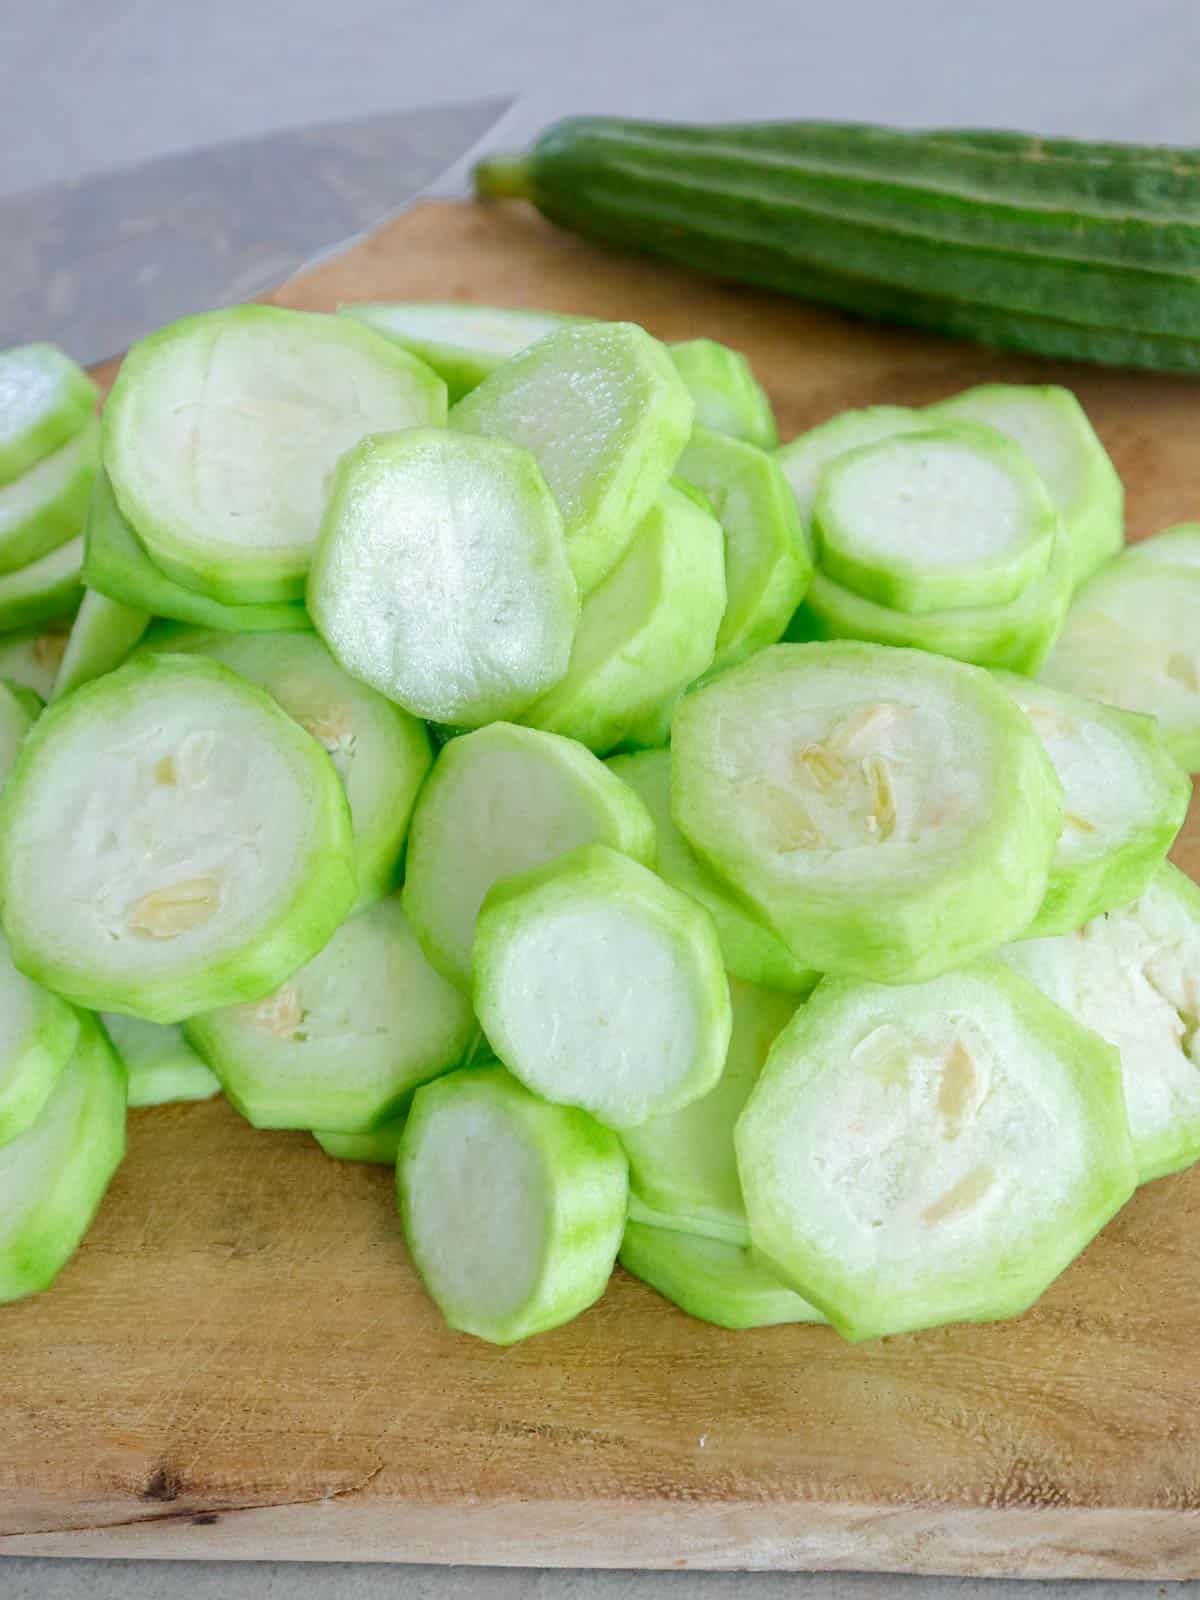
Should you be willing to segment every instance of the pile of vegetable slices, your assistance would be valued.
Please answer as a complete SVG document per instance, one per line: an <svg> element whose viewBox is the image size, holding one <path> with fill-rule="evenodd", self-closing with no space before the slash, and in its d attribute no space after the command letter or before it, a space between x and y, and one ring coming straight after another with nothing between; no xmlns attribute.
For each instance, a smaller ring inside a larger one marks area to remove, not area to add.
<svg viewBox="0 0 1200 1600"><path fill-rule="evenodd" d="M334 1158L395 1164L403 1228L416 1269L451 1326L503 1344L563 1323L602 1294L616 1260L692 1315L729 1327L826 1322L850 1340L1021 1312L1143 1184L1200 1158L1200 891L1167 861L1200 763L1200 526L1181 526L1124 552L1121 482L1081 408L1063 389L987 385L920 411L887 404L838 416L780 448L768 400L741 355L705 339L666 347L635 325L464 306L381 305L316 316L257 305L183 320L130 351L98 424L92 384L59 353L38 345L0 355L0 1020L0 1299L48 1285L81 1240L123 1150L126 1107L224 1094L255 1127L307 1129Z"/></svg>

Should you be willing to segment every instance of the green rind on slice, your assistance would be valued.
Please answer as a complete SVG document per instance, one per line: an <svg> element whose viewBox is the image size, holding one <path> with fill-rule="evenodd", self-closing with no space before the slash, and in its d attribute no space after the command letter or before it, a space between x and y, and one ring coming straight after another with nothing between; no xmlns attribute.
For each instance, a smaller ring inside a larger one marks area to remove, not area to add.
<svg viewBox="0 0 1200 1600"><path fill-rule="evenodd" d="M699 338L667 345L671 358L692 395L697 427L742 440L763 450L773 450L778 444L777 427L768 396L754 376L750 363L742 353L710 339Z"/></svg>
<svg viewBox="0 0 1200 1600"><path fill-rule="evenodd" d="M618 1256L620 1265L692 1317L725 1328L737 1330L793 1323L825 1323L825 1317L766 1270L743 1246L628 1221Z"/></svg>
<svg viewBox="0 0 1200 1600"><path fill-rule="evenodd" d="M364 1133L341 1133L328 1130L314 1130L313 1137L325 1153L337 1160L390 1166L396 1165L407 1114L407 1107L403 1112L371 1131Z"/></svg>
<svg viewBox="0 0 1200 1600"><path fill-rule="evenodd" d="M432 763L430 740L423 724L344 671L314 633L234 635L219 631L167 628L157 635L146 648L210 657L266 691L326 750L343 784L350 807L358 891L355 907L361 908L391 893L399 880L403 850L416 798Z"/></svg>
<svg viewBox="0 0 1200 1600"><path fill-rule="evenodd" d="M341 315L352 317L393 340L426 363L446 383L451 404L461 399L507 360L564 325L588 319L562 313L484 306L466 302L367 303L345 303L338 308Z"/></svg>
<svg viewBox="0 0 1200 1600"><path fill-rule="evenodd" d="M474 1017L464 996L437 974L424 957L396 896L388 898L349 918L318 953L274 991L258 1000L190 1017L184 1033L219 1078L227 1096L253 1125L361 1133L395 1116L415 1087L460 1064L475 1035Z"/></svg>
<svg viewBox="0 0 1200 1600"><path fill-rule="evenodd" d="M584 845L561 859L493 886L480 909L474 949L474 999L479 1022L498 1057L528 1089L556 1102L581 1107L609 1126L626 1129L683 1107L707 1093L720 1077L729 1043L731 1022L728 986L712 921L702 907L662 882L651 871L605 845Z"/></svg>
<svg viewBox="0 0 1200 1600"><path fill-rule="evenodd" d="M25 973L81 1005L170 1023L212 1007L260 997L325 945L353 903L355 891L349 806L329 757L269 696L216 662L192 656L152 655L128 664L49 707L34 726L0 800L0 899L14 961Z"/></svg>
<svg viewBox="0 0 1200 1600"><path fill-rule="evenodd" d="M987 674L935 656L843 641L839 644L774 646L686 697L674 718L672 751L672 809L677 825L706 864L768 920L798 961L813 969L898 983L932 977L1023 932L1044 898L1051 859L1062 823L1061 789L1031 723Z"/></svg>
<svg viewBox="0 0 1200 1600"><path fill-rule="evenodd" d="M180 1026L154 1023L127 1015L104 1013L100 1020L127 1072L129 1107L140 1108L170 1103L206 1100L221 1092L220 1082L188 1042Z"/></svg>
<svg viewBox="0 0 1200 1600"><path fill-rule="evenodd" d="M99 460L100 421L90 419L78 434L15 481L0 486L0 573L17 571L78 535L84 527L91 487Z"/></svg>
<svg viewBox="0 0 1200 1600"><path fill-rule="evenodd" d="M83 595L81 575L84 541L80 535L23 568L0 576L0 631L5 632L71 615L78 607Z"/></svg>
<svg viewBox="0 0 1200 1600"><path fill-rule="evenodd" d="M337 468L309 578L307 603L315 625L347 670L417 716L466 728L516 717L566 673L579 612L579 599L564 543L562 515L531 453L499 438L474 437L442 429L411 428L399 433L369 436L343 457Z"/></svg>
<svg viewBox="0 0 1200 1600"><path fill-rule="evenodd" d="M1072 551L1072 583L1076 587L1121 549L1124 538L1124 489L1115 468L1074 393L1059 386L986 384L966 391L926 409L926 416L974 421L991 427L1013 439L1023 449L1045 485L1061 517Z"/></svg>
<svg viewBox="0 0 1200 1600"><path fill-rule="evenodd" d="M123 662L142 637L151 622L150 612L130 607L88 587L74 621L60 668L55 680L51 699L58 699L84 684L113 670Z"/></svg>
<svg viewBox="0 0 1200 1600"><path fill-rule="evenodd" d="M183 319L137 343L125 357L104 412L103 458L117 502L155 563L179 583L230 605L301 598L324 504L326 480L342 454L367 434L446 421L446 386L423 362L353 319L248 304Z"/></svg>
<svg viewBox="0 0 1200 1600"><path fill-rule="evenodd" d="M499 1066L457 1072L417 1091L401 1143L397 1172L399 1204L408 1248L426 1288L450 1327L504 1346L564 1323L598 1300L607 1285L624 1229L627 1186L625 1161L615 1137L582 1111L545 1103L525 1090Z"/></svg>
<svg viewBox="0 0 1200 1600"><path fill-rule="evenodd" d="M637 326L625 323L596 323L568 327L548 336L505 363L451 410L450 425L467 432L499 436L532 451L563 514L569 556L581 595L586 595L610 572L665 486L689 437L695 412L690 395L664 347Z"/></svg>
<svg viewBox="0 0 1200 1600"><path fill-rule="evenodd" d="M46 1288L72 1256L90 1224L124 1151L126 1112L125 1072L98 1024L87 1016L79 1018L79 1042L35 1121L22 1135L0 1148L0 1302L12 1301Z"/></svg>
<svg viewBox="0 0 1200 1600"><path fill-rule="evenodd" d="M239 632L312 630L306 607L299 602L228 605L179 584L156 566L120 511L106 474L101 470L94 484L85 527L84 580L90 587L135 609L196 626Z"/></svg>
<svg viewBox="0 0 1200 1600"><path fill-rule="evenodd" d="M712 917L727 971L746 982L803 994L810 991L820 975L800 964L770 927L698 857L676 826L670 807L671 755L668 750L650 750L611 758L606 765L640 796L653 820L657 837L656 871L667 883L701 903Z"/></svg>
<svg viewBox="0 0 1200 1600"><path fill-rule="evenodd" d="M802 528L811 543L812 511L825 471L838 458L854 449L907 432L927 429L928 423L921 411L894 405L878 405L862 409L843 412L814 427L778 449L775 458L785 475L795 498Z"/></svg>
<svg viewBox="0 0 1200 1600"><path fill-rule="evenodd" d="M529 870L591 841L603 842L648 865L654 861L655 827L641 799L577 742L537 730L494 723L444 744L415 806L408 840L404 905L430 962L449 980L469 993L472 979L472 949L478 910L490 887L500 879Z"/></svg>
<svg viewBox="0 0 1200 1600"><path fill-rule="evenodd" d="M45 625L0 635L0 678L34 692L42 704L50 699L69 638L70 622L66 619L54 619Z"/></svg>
<svg viewBox="0 0 1200 1600"><path fill-rule="evenodd" d="M1192 792L1188 779L1168 752L1155 720L1046 687L1016 674L997 674L997 679L1031 720L1053 763L1064 792L1064 824L1054 856L1045 900L1025 936L1036 937L1069 932L1111 907L1125 905L1138 897L1154 877L1185 819Z"/></svg>
<svg viewBox="0 0 1200 1600"><path fill-rule="evenodd" d="M710 666L726 600L723 534L711 512L671 484L641 523L615 569L585 598L565 676L523 712L522 722L574 739L601 755L622 744L655 745L666 742L672 710L682 691Z"/></svg>
<svg viewBox="0 0 1200 1600"><path fill-rule="evenodd" d="M24 1132L39 1114L58 1077L75 1050L79 1034L78 1014L63 999L32 982L14 967L6 942L0 937L0 1147Z"/></svg>
<svg viewBox="0 0 1200 1600"><path fill-rule="evenodd" d="M13 482L81 431L95 414L97 389L85 372L61 350L46 343L34 343L0 352L0 486Z"/></svg>
<svg viewBox="0 0 1200 1600"><path fill-rule="evenodd" d="M824 1313L845 1338L863 1340L951 1322L1001 1319L1026 1310L1128 1199L1136 1177L1117 1052L999 962L979 962L925 984L898 988L826 978L777 1040L735 1131L735 1144L754 1248L768 1267Z"/></svg>
<svg viewBox="0 0 1200 1600"><path fill-rule="evenodd" d="M717 636L712 672L718 671L779 640L808 587L812 564L791 489L775 459L755 446L696 425L678 466L679 476L703 492L725 533L726 605Z"/></svg>
<svg viewBox="0 0 1200 1600"><path fill-rule="evenodd" d="M32 691L21 685L0 679L0 787L5 782L20 753L30 728L41 710L41 704Z"/></svg>
<svg viewBox="0 0 1200 1600"><path fill-rule="evenodd" d="M1133 903L1098 918L1072 934L1011 944L1001 952L1003 959L1083 1025L1119 1051L1139 1184L1179 1170L1200 1159L1200 1051L1196 1048L1200 1021L1200 889L1169 862L1161 867L1146 891Z"/></svg>

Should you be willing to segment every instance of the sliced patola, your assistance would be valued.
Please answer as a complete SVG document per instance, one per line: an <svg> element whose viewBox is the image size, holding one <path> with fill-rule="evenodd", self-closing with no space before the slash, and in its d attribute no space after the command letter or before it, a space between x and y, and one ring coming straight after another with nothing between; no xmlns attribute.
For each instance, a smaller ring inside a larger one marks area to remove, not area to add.
<svg viewBox="0 0 1200 1600"><path fill-rule="evenodd" d="M406 858L405 906L427 955L441 973L464 990L470 991L476 917L487 891L500 879L535 868L587 842L600 841L650 865L655 851L654 825L642 801L592 754L573 741L536 730L499 723L449 741L440 752L414 811Z"/></svg>
<svg viewBox="0 0 1200 1600"><path fill-rule="evenodd" d="M1122 1064L1125 1095L1140 1183L1191 1165L1200 1155L1200 891L1182 872L1165 863L1138 901L1097 918L1073 934L1012 944L1002 952L1004 959L1080 1022L1118 1049Z"/></svg>
<svg viewBox="0 0 1200 1600"><path fill-rule="evenodd" d="M117 501L153 558L178 582L229 603L287 600L301 596L325 499L327 478L342 454L367 434L445 421L446 387L428 367L400 347L353 320L254 304L186 318L137 343L125 358L104 412L104 460Z"/></svg>
<svg viewBox="0 0 1200 1600"><path fill-rule="evenodd" d="M144 634L151 621L150 612L130 607L90 588L85 590L83 600L75 617L59 671L55 679L51 698L57 699L86 683L113 670L122 663Z"/></svg>
<svg viewBox="0 0 1200 1600"><path fill-rule="evenodd" d="M349 808L326 751L268 696L218 663L197 657L161 655L128 664L52 705L34 725L0 803L0 876L6 933L20 969L80 1004L171 1023L213 1005L262 996L325 944L354 901L355 889Z"/></svg>
<svg viewBox="0 0 1200 1600"><path fill-rule="evenodd" d="M63 999L38 986L14 967L6 942L0 936L0 1146L24 1132L40 1112L59 1075L74 1052L79 1033L78 1014Z"/></svg>
<svg viewBox="0 0 1200 1600"><path fill-rule="evenodd" d="M324 1152L337 1160L378 1165L395 1166L407 1116L407 1107L403 1111L367 1133L344 1133L328 1130L314 1130L314 1137Z"/></svg>
<svg viewBox="0 0 1200 1600"><path fill-rule="evenodd" d="M1135 1185L1135 1168L1116 1052L1003 965L978 963L921 985L901 988L826 979L777 1040L735 1132L738 1161L754 1247L783 1280L824 1312L843 1335L856 1341L955 1321L996 1319L1016 1314L1031 1304L1125 1202Z"/></svg>
<svg viewBox="0 0 1200 1600"><path fill-rule="evenodd" d="M776 645L685 698L672 725L672 809L681 831L709 866L755 906L804 965L896 983L934 975L1021 933L1040 906L1062 817L1060 784L1029 720L987 674L935 656L845 642L831 645Z"/></svg>
<svg viewBox="0 0 1200 1600"><path fill-rule="evenodd" d="M533 455L501 439L468 437L443 429L412 429L368 438L344 457L338 468L309 579L308 604L315 624L346 669L417 716L468 728L517 715L566 672L580 607L558 508Z"/></svg>
<svg viewBox="0 0 1200 1600"><path fill-rule="evenodd" d="M104 1013L100 1019L127 1072L129 1106L140 1107L208 1099L220 1092L220 1082L188 1042L179 1024L160 1024L118 1013Z"/></svg>
<svg viewBox="0 0 1200 1600"><path fill-rule="evenodd" d="M503 1346L564 1323L597 1301L605 1289L623 1233L627 1191L626 1163L614 1135L580 1110L545 1103L525 1090L499 1066L457 1072L417 1091L401 1143L398 1165L398 1196L407 1243L419 1275L450 1326Z"/></svg>
<svg viewBox="0 0 1200 1600"><path fill-rule="evenodd" d="M641 524L620 563L584 602L566 676L524 711L523 722L575 739L601 755L623 743L655 745L666 742L671 712L681 692L710 665L725 604L724 543L721 527L707 509L677 487L669 485Z"/></svg>
<svg viewBox="0 0 1200 1600"><path fill-rule="evenodd" d="M83 595L81 573L85 540L79 535L26 566L0 576L0 630L8 631L71 615L76 611Z"/></svg>
<svg viewBox="0 0 1200 1600"><path fill-rule="evenodd" d="M548 336L504 364L452 409L450 425L466 432L504 437L533 452L562 511L570 559L581 593L586 594L611 570L666 483L686 442L693 422L693 401L664 347L639 328L626 322L571 325Z"/></svg>
<svg viewBox="0 0 1200 1600"><path fill-rule="evenodd" d="M892 405L877 406L844 412L813 428L780 448L776 456L795 497L803 529L810 534L813 506L826 469L841 456L857 448L907 432L927 430L928 419L919 411Z"/></svg>
<svg viewBox="0 0 1200 1600"><path fill-rule="evenodd" d="M773 450L778 444L776 423L767 394L755 378L749 362L740 352L710 339L698 338L669 345L668 349L693 398L696 424L704 429L745 441L763 450Z"/></svg>
<svg viewBox="0 0 1200 1600"><path fill-rule="evenodd" d="M23 685L0 678L0 787L5 782L19 755L40 706L36 701L32 708L25 698L33 693Z"/></svg>
<svg viewBox="0 0 1200 1600"><path fill-rule="evenodd" d="M631 1221L627 1223L618 1258L622 1266L688 1314L703 1321L734 1330L790 1323L825 1323L825 1316L788 1288L745 1248L722 1241Z"/></svg>
<svg viewBox="0 0 1200 1600"><path fill-rule="evenodd" d="M0 486L0 572L12 572L36 560L79 534L84 525L90 492L99 457L99 422L89 420L78 434L15 481Z"/></svg>
<svg viewBox="0 0 1200 1600"><path fill-rule="evenodd" d="M0 486L12 482L83 430L94 414L98 391L90 379L64 352L51 345L42 343L12 348L0 353Z"/></svg>
<svg viewBox="0 0 1200 1600"><path fill-rule="evenodd" d="M559 1103L579 1106L614 1128L629 1128L694 1101L714 1087L725 1061L731 1026L728 986L712 921L702 907L661 881L651 871L604 845L588 845L551 864L493 886L481 910L475 939L475 1002L480 1024L497 1055L529 1089Z"/></svg>
<svg viewBox="0 0 1200 1600"><path fill-rule="evenodd" d="M1186 816L1192 790L1187 778L1168 752L1154 720L1048 687L1006 672L996 677L1032 722L1053 763L1064 792L1064 817L1045 899L1027 933L1028 937L1069 932L1110 907L1127 904L1142 892L1165 857Z"/></svg>
<svg viewBox="0 0 1200 1600"><path fill-rule="evenodd" d="M1128 547L1123 554L1126 564L1200 569L1200 523L1188 523L1173 526Z"/></svg>
<svg viewBox="0 0 1200 1600"><path fill-rule="evenodd" d="M67 645L71 625L69 619L54 619L44 625L0 635L0 678L33 691L44 702L50 699Z"/></svg>
<svg viewBox="0 0 1200 1600"><path fill-rule="evenodd" d="M353 317L392 339L428 364L446 382L452 404L469 392L507 360L564 325L584 319L564 314L463 303L349 303L338 308L343 315Z"/></svg>

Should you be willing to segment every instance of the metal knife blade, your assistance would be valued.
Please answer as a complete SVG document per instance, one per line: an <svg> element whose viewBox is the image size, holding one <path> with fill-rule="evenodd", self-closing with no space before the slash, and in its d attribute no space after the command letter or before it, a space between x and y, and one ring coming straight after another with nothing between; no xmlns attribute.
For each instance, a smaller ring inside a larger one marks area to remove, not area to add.
<svg viewBox="0 0 1200 1600"><path fill-rule="evenodd" d="M303 128L212 146L0 200L0 348L38 338L59 344L85 366L107 358L153 329L186 314L254 298L316 258L374 229L399 211L482 138L514 102L502 98L410 110Z"/></svg>

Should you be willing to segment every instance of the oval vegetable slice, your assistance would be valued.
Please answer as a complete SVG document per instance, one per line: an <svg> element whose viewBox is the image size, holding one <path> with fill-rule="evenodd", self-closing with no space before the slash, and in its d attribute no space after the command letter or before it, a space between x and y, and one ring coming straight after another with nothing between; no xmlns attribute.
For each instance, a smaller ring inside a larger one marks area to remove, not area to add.
<svg viewBox="0 0 1200 1600"><path fill-rule="evenodd" d="M398 1196L408 1248L425 1287L451 1327L504 1346L562 1324L596 1302L606 1287L623 1231L627 1188L625 1162L614 1136L581 1111L548 1104L531 1095L499 1066L456 1072L418 1091L402 1138L398 1166Z"/></svg>
<svg viewBox="0 0 1200 1600"><path fill-rule="evenodd" d="M552 734L506 724L494 724L444 744L416 804L408 840L404 905L427 956L441 974L467 992L471 989L473 943L478 910L489 888L500 879L529 870L588 842L601 841L647 864L654 860L654 826L643 802L583 746Z"/></svg>
<svg viewBox="0 0 1200 1600"><path fill-rule="evenodd" d="M898 435L857 449L833 461L823 476L812 512L819 564L830 578L869 600L905 613L941 612L953 608L1000 605L1012 601L1045 572L1060 523L1047 492L1022 451L994 430L965 426Z"/></svg>
<svg viewBox="0 0 1200 1600"><path fill-rule="evenodd" d="M500 439L467 437L442 429L410 429L401 433L371 436L341 459L309 578L308 603L315 625L347 670L417 716L465 727L514 717L565 674L579 612L578 596L564 544L562 518L533 455Z"/></svg>
<svg viewBox="0 0 1200 1600"><path fill-rule="evenodd" d="M270 697L214 661L162 654L130 663L50 707L35 725L0 800L0 888L6 932L18 967L79 1004L172 1023L210 1006L262 996L324 946L355 899L350 817L344 794L328 755Z"/></svg>
<svg viewBox="0 0 1200 1600"><path fill-rule="evenodd" d="M670 888L644 867L604 845L586 845L562 859L493 886L480 910L474 949L474 998L480 1024L498 1057L526 1087L552 1101L581 1107L609 1126L625 1129L686 1105L710 1091L721 1074L730 1038L730 995L711 918L694 901Z"/></svg>
<svg viewBox="0 0 1200 1600"><path fill-rule="evenodd" d="M486 306L470 303L349 303L338 307L341 315L353 317L392 339L429 365L446 382L452 404L469 392L511 357L562 326L587 319L562 313Z"/></svg>
<svg viewBox="0 0 1200 1600"><path fill-rule="evenodd" d="M407 1114L407 1107L403 1112L383 1123L377 1129L364 1133L343 1133L327 1130L314 1131L313 1137L325 1153L338 1160L392 1166L396 1165Z"/></svg>
<svg viewBox="0 0 1200 1600"><path fill-rule="evenodd" d="M125 1072L98 1024L89 1016L80 1017L77 1047L31 1127L0 1149L0 1302L12 1301L46 1288L70 1259L90 1224L124 1151L126 1112Z"/></svg>
<svg viewBox="0 0 1200 1600"><path fill-rule="evenodd" d="M1057 386L987 384L973 388L926 409L926 417L961 419L990 426L1015 441L1026 454L1045 486L1060 515L1072 550L1072 583L1076 587L1122 548L1124 536L1124 492L1119 476L1080 403L1071 391Z"/></svg>
<svg viewBox="0 0 1200 1600"><path fill-rule="evenodd" d="M532 451L563 514L569 557L581 594L586 595L612 569L668 480L689 437L694 409L690 395L664 347L633 323L598 323L568 327L546 337L505 363L453 407L449 423L462 431L503 437Z"/></svg>
<svg viewBox="0 0 1200 1600"><path fill-rule="evenodd" d="M11 483L84 429L95 414L97 388L78 365L56 346L38 342L0 352L0 485Z"/></svg>
<svg viewBox="0 0 1200 1600"><path fill-rule="evenodd" d="M185 1038L182 1028L176 1024L160 1024L117 1013L104 1013L100 1019L109 1038L125 1067L128 1080L128 1105L139 1108L169 1103L196 1101L211 1098L222 1090L220 1082Z"/></svg>
<svg viewBox="0 0 1200 1600"><path fill-rule="evenodd" d="M1168 851L1187 814L1192 789L1185 775L1168 753L1154 720L1049 688L1014 674L997 674L998 680L1030 719L1050 757L1064 791L1064 822L1052 863L1046 897L1026 935L1030 937L1069 932L1105 910L1132 901L1146 888Z"/></svg>
<svg viewBox="0 0 1200 1600"><path fill-rule="evenodd" d="M475 1033L474 1017L464 996L435 972L423 955L396 896L377 903L346 921L317 955L270 994L256 1001L196 1015L187 1022L185 1034L218 1076L228 1097L254 1126L364 1132L394 1116L414 1087L459 1064Z"/></svg>
<svg viewBox="0 0 1200 1600"><path fill-rule="evenodd" d="M0 573L12 572L39 559L80 533L85 521L91 487L99 459L99 421L89 420L79 433L16 480L0 486Z"/></svg>
<svg viewBox="0 0 1200 1600"><path fill-rule="evenodd" d="M935 975L1022 932L1041 904L1062 816L1059 782L1030 722L986 674L934 656L845 642L831 645L776 645L684 698L672 727L672 810L682 832L708 865L756 907L805 966L899 983Z"/></svg>
<svg viewBox="0 0 1200 1600"><path fill-rule="evenodd" d="M83 539L80 535L23 568L0 576L0 631L8 631L71 615L77 610L83 595L81 572L83 556Z"/></svg>
<svg viewBox="0 0 1200 1600"><path fill-rule="evenodd" d="M627 1224L618 1257L621 1265L692 1317L734 1330L791 1323L825 1323L825 1317L771 1274L746 1248L716 1239L687 1234L630 1220Z"/></svg>
<svg viewBox="0 0 1200 1600"><path fill-rule="evenodd" d="M763 450L773 450L778 444L776 423L767 394L755 378L749 362L742 353L711 339L699 338L667 345L671 358L693 397L696 424L704 429L744 441Z"/></svg>
<svg viewBox="0 0 1200 1600"><path fill-rule="evenodd" d="M0 678L31 690L44 702L50 699L67 645L71 623L66 619L53 619L44 625L0 635Z"/></svg>
<svg viewBox="0 0 1200 1600"><path fill-rule="evenodd" d="M735 1131L735 1144L754 1246L773 1271L821 1310L844 1336L855 1341L956 1321L992 1320L1016 1314L1032 1303L1127 1200L1136 1180L1117 1053L999 962L981 962L924 984L899 988L826 978L777 1040Z"/></svg>
<svg viewBox="0 0 1200 1600"><path fill-rule="evenodd" d="M360 908L390 893L398 881L401 858L416 798L433 759L425 725L344 671L316 635L309 633L234 635L224 632L172 628L161 631L146 648L210 657L266 691L326 750L344 786L350 808L358 892L355 904Z"/></svg>
<svg viewBox="0 0 1200 1600"><path fill-rule="evenodd" d="M812 565L791 490L775 459L749 443L696 426L679 463L678 474L707 498L724 532L726 603L717 636L712 672L734 664L781 637L808 586Z"/></svg>
<svg viewBox="0 0 1200 1600"><path fill-rule="evenodd" d="M75 1050L79 1034L79 1016L63 999L32 982L14 967L6 942L0 937L0 1147L24 1132L39 1114L58 1077Z"/></svg>
<svg viewBox="0 0 1200 1600"><path fill-rule="evenodd" d="M652 817L657 837L656 871L666 882L703 905L712 918L727 971L746 982L801 993L810 991L820 974L802 966L764 920L756 914L697 856L674 822L670 805L671 753L666 749L642 751L609 759L607 766L639 795Z"/></svg>
<svg viewBox="0 0 1200 1600"><path fill-rule="evenodd" d="M147 611L131 608L97 591L87 588L75 618L50 699L57 699L83 684L103 675L119 666L142 637L152 618Z"/></svg>
<svg viewBox="0 0 1200 1600"><path fill-rule="evenodd" d="M1011 944L1001 952L1002 958L1078 1021L1118 1050L1140 1184L1186 1167L1200 1158L1200 1057L1196 1035L1200 1024L1200 890L1179 870L1165 863L1135 903L1097 918L1072 934Z"/></svg>
<svg viewBox="0 0 1200 1600"><path fill-rule="evenodd" d="M670 484L640 525L616 568L585 598L565 676L524 711L521 721L569 737L602 754L622 743L658 745L667 739L672 710L682 691L710 666L725 605L724 544L721 527L707 509Z"/></svg>
<svg viewBox="0 0 1200 1600"><path fill-rule="evenodd" d="M125 357L104 413L104 461L118 504L156 563L180 584L230 604L300 598L324 503L326 480L342 453L368 434L446 420L446 387L424 363L352 319L252 304L186 318L137 343Z"/></svg>
<svg viewBox="0 0 1200 1600"><path fill-rule="evenodd" d="M788 481L796 501L802 528L810 538L813 507L825 472L832 463L850 451L906 432L923 431L929 427L923 412L901 406L878 405L838 414L804 433L778 449L775 458Z"/></svg>

